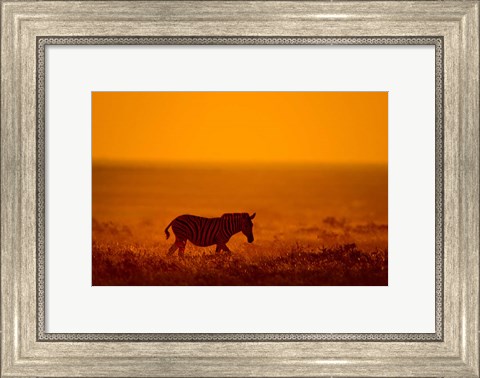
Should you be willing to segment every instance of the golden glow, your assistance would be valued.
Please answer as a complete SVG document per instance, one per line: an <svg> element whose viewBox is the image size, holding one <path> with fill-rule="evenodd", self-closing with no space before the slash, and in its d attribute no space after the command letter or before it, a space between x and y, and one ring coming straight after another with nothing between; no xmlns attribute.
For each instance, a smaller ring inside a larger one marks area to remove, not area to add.
<svg viewBox="0 0 480 378"><path fill-rule="evenodd" d="M126 162L149 163L176 162L258 162L273 163L280 162L303 163L377 163L386 164L388 160L388 92L93 92L92 97L92 157L94 162Z"/></svg>

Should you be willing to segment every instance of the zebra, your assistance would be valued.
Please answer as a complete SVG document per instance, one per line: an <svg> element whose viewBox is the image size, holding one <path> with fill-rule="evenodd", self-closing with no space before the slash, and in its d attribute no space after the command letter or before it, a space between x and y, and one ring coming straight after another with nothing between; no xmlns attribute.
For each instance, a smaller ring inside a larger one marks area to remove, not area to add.
<svg viewBox="0 0 480 378"><path fill-rule="evenodd" d="M224 252L231 253L226 244L234 234L241 232L246 236L249 243L254 241L252 220L256 217L254 212L251 216L247 213L229 213L216 218L208 218L191 215L182 215L177 217L169 224L165 230L167 240L170 235L168 229L171 227L176 238L174 243L167 252L167 256L172 255L178 248L180 257L183 257L186 244L188 241L197 246L207 246L216 245L216 253Z"/></svg>

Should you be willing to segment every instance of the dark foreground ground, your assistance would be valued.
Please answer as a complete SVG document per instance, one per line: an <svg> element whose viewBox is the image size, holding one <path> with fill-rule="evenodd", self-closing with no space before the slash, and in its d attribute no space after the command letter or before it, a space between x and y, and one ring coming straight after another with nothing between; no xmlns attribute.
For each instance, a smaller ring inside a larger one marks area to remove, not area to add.
<svg viewBox="0 0 480 378"><path fill-rule="evenodd" d="M278 256L247 258L239 254L225 255L217 255L207 251L201 255L187 255L183 259L177 256L167 257L151 249L129 246L111 248L113 247L93 243L93 285L122 286L174 286L181 285L204 286L215 286L219 285L236 286L250 285L255 286L275 286L279 285L302 286L373 286L388 285L388 250L379 250L367 252L359 250L355 244L347 244L331 248L324 248L314 251L301 251L294 248L289 252Z"/></svg>

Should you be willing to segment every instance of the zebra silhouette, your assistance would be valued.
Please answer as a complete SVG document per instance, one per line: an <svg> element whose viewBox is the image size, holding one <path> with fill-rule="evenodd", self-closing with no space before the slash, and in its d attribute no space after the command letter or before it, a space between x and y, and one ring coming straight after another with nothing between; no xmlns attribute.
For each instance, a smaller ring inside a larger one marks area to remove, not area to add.
<svg viewBox="0 0 480 378"><path fill-rule="evenodd" d="M171 256L178 248L180 256L183 256L187 240L197 246L207 246L216 245L216 253L223 251L231 253L226 244L234 234L241 232L246 236L249 243L252 243L254 239L253 232L253 225L252 221L255 217L256 213L252 213L251 217L248 213L232 213L224 214L218 218L207 218L191 215L182 215L176 218L169 224L165 230L167 240L170 235L168 229L171 227L176 238L175 242L168 250L167 255Z"/></svg>

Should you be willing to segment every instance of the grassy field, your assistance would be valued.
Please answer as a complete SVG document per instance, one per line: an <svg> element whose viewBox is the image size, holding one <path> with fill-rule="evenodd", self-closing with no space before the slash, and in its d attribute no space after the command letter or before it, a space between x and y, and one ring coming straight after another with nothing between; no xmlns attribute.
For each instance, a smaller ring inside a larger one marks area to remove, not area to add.
<svg viewBox="0 0 480 378"><path fill-rule="evenodd" d="M340 235L338 227L329 225L333 219L327 218L325 222L326 226L318 236L318 240L303 244L297 241L273 241L268 248L263 242L261 246L254 246L242 241L242 236L236 236L232 248L233 254L215 254L214 247L201 248L188 244L184 259L176 255L167 257L165 253L169 245L164 241L157 244L135 242L132 231L126 227L118 227L111 223L101 224L94 222L97 237L93 244L93 285L150 285L305 285L386 285L388 281L388 248L377 248L361 249L355 242L343 243L357 239L367 248L374 237L376 245L386 244L387 226L372 224L350 228L344 225Z"/></svg>
<svg viewBox="0 0 480 378"><path fill-rule="evenodd" d="M386 167L336 167L277 169L254 168L232 170L216 169L177 170L147 168L143 169L93 167L92 285L330 285L388 285L388 246L387 177ZM163 230L174 217L186 213L212 217L234 211L257 212L254 225L255 242L249 245L242 234L235 235L228 244L233 254L215 254L215 246L200 248L188 243L183 260L176 254L167 258L166 252L175 239L166 240Z"/></svg>

